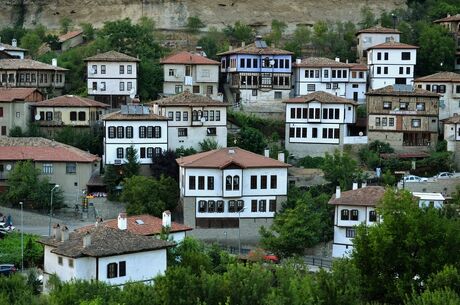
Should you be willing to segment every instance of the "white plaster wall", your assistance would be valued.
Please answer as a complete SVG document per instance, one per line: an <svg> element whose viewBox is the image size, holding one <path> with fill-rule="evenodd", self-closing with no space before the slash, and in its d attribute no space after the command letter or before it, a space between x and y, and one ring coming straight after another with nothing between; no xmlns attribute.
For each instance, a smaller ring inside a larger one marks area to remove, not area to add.
<svg viewBox="0 0 460 305"><path fill-rule="evenodd" d="M199 127L188 127L187 136L178 136L178 127L174 127L170 126L168 129L168 149L175 150L181 147L187 148L192 147L198 151L202 150L201 149L199 143L206 139L212 139L216 141L219 147L227 147L227 127L225 126L216 127L216 136L207 136L207 126Z"/></svg>
<svg viewBox="0 0 460 305"><path fill-rule="evenodd" d="M186 168L184 172L181 171L181 176L185 175L185 179L178 179L184 183L185 196L191 196L189 197L200 196L213 196L222 197L223 188L222 183L222 171L218 169L206 168ZM198 176L205 176L205 190L198 190ZM207 179L208 175L214 177L214 190L208 190ZM189 190L189 176L195 176L195 182L196 190Z"/></svg>
<svg viewBox="0 0 460 305"><path fill-rule="evenodd" d="M394 65L403 66L410 65L412 66L416 64L416 49L371 49L368 54L368 64L379 65ZM402 60L401 54L404 52L411 52L410 60ZM385 58L384 53L388 53L388 60L383 59ZM382 53L380 61L378 59L378 53Z"/></svg>
<svg viewBox="0 0 460 305"><path fill-rule="evenodd" d="M235 198L226 199L221 197L197 197L195 203L196 217L203 218L246 218L270 218L274 217L275 212L269 212L269 200L276 200L277 196L264 195L266 196L247 196ZM217 201L218 200L224 200L224 212L220 213L216 212L211 213L207 212L199 212L199 201L204 200L206 201L211 200ZM244 200L244 210L239 213L237 212L228 212L228 200ZM266 200L266 212L251 212L251 200Z"/></svg>
<svg viewBox="0 0 460 305"><path fill-rule="evenodd" d="M250 89L240 89L240 94L241 102L244 103L268 102L277 102L281 103L283 99L284 100L289 98L290 90L291 89L285 90L283 90L273 89L265 91L257 89L257 96L253 96L252 94L252 90ZM281 92L281 96L282 95L280 99L275 99L274 94L275 96L275 92Z"/></svg>
<svg viewBox="0 0 460 305"><path fill-rule="evenodd" d="M287 168L252 168L243 170L242 187L243 185L243 196L261 196L269 194L274 195L282 196L287 194ZM270 177L273 175L277 176L277 188L272 189L270 185ZM267 176L267 189L261 189L261 178L262 174ZM257 189L251 189L251 176L257 175Z"/></svg>
<svg viewBox="0 0 460 305"><path fill-rule="evenodd" d="M361 58L362 56L363 50L366 50L371 47L379 44L384 43L391 37L393 38L395 42L399 42L400 40L400 35L398 34L392 34L388 33L384 34L380 33L361 33L357 36L358 40L357 49L358 53L358 57ZM370 38L371 40L368 39Z"/></svg>
<svg viewBox="0 0 460 305"><path fill-rule="evenodd" d="M132 82L132 87L137 94L137 66L136 62L93 62L89 61L87 64L87 82L88 94L93 95L131 95L127 89L127 82ZM93 81L98 83L98 87L97 91L92 91L92 85ZM106 82L105 91L100 91L100 86L101 82ZM91 69L93 65L97 65L97 73L95 74L91 73ZM106 65L106 74L101 74L101 65ZM119 83L124 81L124 91L119 91ZM128 64L132 66L132 74L127 74L127 68ZM124 74L120 74L120 65L124 65Z"/></svg>
<svg viewBox="0 0 460 305"><path fill-rule="evenodd" d="M58 258L60 255L50 252L55 248L50 246L44 245L44 272L50 274L55 274L63 281L69 281L74 278L76 274L75 265L75 258L74 261L74 268L69 267L69 258L61 255L64 264L60 265L58 263Z"/></svg>
<svg viewBox="0 0 460 305"><path fill-rule="evenodd" d="M332 257L339 258L345 257L349 257L353 249L353 246L351 245L347 245L333 244L332 255Z"/></svg>

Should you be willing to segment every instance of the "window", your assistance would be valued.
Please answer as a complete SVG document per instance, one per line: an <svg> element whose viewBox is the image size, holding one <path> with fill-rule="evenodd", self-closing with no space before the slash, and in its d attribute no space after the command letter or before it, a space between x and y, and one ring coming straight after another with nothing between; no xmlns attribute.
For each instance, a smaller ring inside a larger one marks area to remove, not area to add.
<svg viewBox="0 0 460 305"><path fill-rule="evenodd" d="M258 60L257 59L253 59L253 68L258 68Z"/></svg>
<svg viewBox="0 0 460 305"><path fill-rule="evenodd" d="M126 129L126 138L133 138L133 127L131 126L127 126Z"/></svg>
<svg viewBox="0 0 460 305"><path fill-rule="evenodd" d="M207 136L216 136L216 128L214 127L211 127L207 128Z"/></svg>
<svg viewBox="0 0 460 305"><path fill-rule="evenodd" d="M392 107L392 103L390 102L385 102L384 100L383 105L383 109L391 109Z"/></svg>
<svg viewBox="0 0 460 305"><path fill-rule="evenodd" d="M245 68L245 59L244 58L240 58L240 68Z"/></svg>
<svg viewBox="0 0 460 305"><path fill-rule="evenodd" d="M233 213L237 211L236 208L236 201L234 200L229 200L228 205L228 212Z"/></svg>
<svg viewBox="0 0 460 305"><path fill-rule="evenodd" d="M119 85L119 89L120 91L124 91L124 82L120 82Z"/></svg>
<svg viewBox="0 0 460 305"><path fill-rule="evenodd" d="M117 277L118 272L117 268L118 269L117 263L111 263L107 265L107 278L113 278Z"/></svg>
<svg viewBox="0 0 460 305"><path fill-rule="evenodd" d="M400 110L407 110L408 108L408 103L406 102L400 102Z"/></svg>
<svg viewBox="0 0 460 305"><path fill-rule="evenodd" d="M216 110L216 121L220 121L220 110Z"/></svg>
<svg viewBox="0 0 460 305"><path fill-rule="evenodd" d="M140 126L139 129L139 138L146 138L146 127L144 126Z"/></svg>
<svg viewBox="0 0 460 305"><path fill-rule="evenodd" d="M204 213L207 212L207 205L206 201L202 200L201 199L198 203L198 210L200 213Z"/></svg>
<svg viewBox="0 0 460 305"><path fill-rule="evenodd" d="M120 277L125 276L126 276L126 261L120 261L119 264L119 275Z"/></svg>
<svg viewBox="0 0 460 305"><path fill-rule="evenodd" d="M154 133L153 134L153 138L161 138L161 127L159 126L155 126L153 129Z"/></svg>
<svg viewBox="0 0 460 305"><path fill-rule="evenodd" d="M174 118L174 112L173 111L169 111L168 114L168 118L169 120L173 120Z"/></svg>
<svg viewBox="0 0 460 305"><path fill-rule="evenodd" d="M411 58L411 53L409 52L402 52L401 55L401 60L410 60Z"/></svg>
<svg viewBox="0 0 460 305"><path fill-rule="evenodd" d="M133 89L132 86L132 82L127 82L127 91L131 91Z"/></svg>
<svg viewBox="0 0 460 305"><path fill-rule="evenodd" d="M289 133L289 137L293 138L294 136L295 138L295 128L291 127L290 126Z"/></svg>
<svg viewBox="0 0 460 305"><path fill-rule="evenodd" d="M124 74L124 65L120 65L119 68L119 74Z"/></svg>
<svg viewBox="0 0 460 305"><path fill-rule="evenodd" d="M425 111L425 103L421 102L417 102L419 103L416 103L416 110L419 111Z"/></svg>
<svg viewBox="0 0 460 305"><path fill-rule="evenodd" d="M456 93L459 94L460 92L460 85L456 85Z"/></svg>
<svg viewBox="0 0 460 305"><path fill-rule="evenodd" d="M212 95L213 93L213 86L207 86L206 89L206 94L208 95Z"/></svg>
<svg viewBox="0 0 460 305"><path fill-rule="evenodd" d="M251 212L257 212L257 208L258 204L257 200L251 200Z"/></svg>
<svg viewBox="0 0 460 305"><path fill-rule="evenodd" d="M388 67L384 67L384 73L385 75L388 74Z"/></svg>
<svg viewBox="0 0 460 305"><path fill-rule="evenodd" d="M382 56L381 52L377 52L377 60L381 60L381 54Z"/></svg>
<svg viewBox="0 0 460 305"><path fill-rule="evenodd" d="M350 219L354 221L357 221L359 218L359 211L355 209L354 209L352 210L351 211L351 217Z"/></svg>
<svg viewBox="0 0 460 305"><path fill-rule="evenodd" d="M410 74L411 72L411 68L410 67L406 67L406 74Z"/></svg>
<svg viewBox="0 0 460 305"><path fill-rule="evenodd" d="M274 99L282 99L282 92L278 91L275 91L274 94Z"/></svg>
<svg viewBox="0 0 460 305"><path fill-rule="evenodd" d="M241 212L244 208L244 201L242 200L237 200L237 212Z"/></svg>
<svg viewBox="0 0 460 305"><path fill-rule="evenodd" d="M250 179L250 188L253 189L257 189L257 177L256 175L252 175Z"/></svg>
<svg viewBox="0 0 460 305"><path fill-rule="evenodd" d="M73 121L77 121L77 112L75 111L71 111L70 114L70 120Z"/></svg>
<svg viewBox="0 0 460 305"><path fill-rule="evenodd" d="M421 126L421 119L412 119L411 126L414 128L420 128Z"/></svg>
<svg viewBox="0 0 460 305"><path fill-rule="evenodd" d="M399 67L399 74L403 74L404 72L404 68L403 67Z"/></svg>
<svg viewBox="0 0 460 305"><path fill-rule="evenodd" d="M369 222L375 222L377 219L376 211L369 211Z"/></svg>
<svg viewBox="0 0 460 305"><path fill-rule="evenodd" d="M384 54L384 60L388 60L389 58L389 54L390 53L386 52Z"/></svg>
<svg viewBox="0 0 460 305"><path fill-rule="evenodd" d="M323 72L324 75L324 78L329 78L329 70L324 70L324 74Z"/></svg>
<svg viewBox="0 0 460 305"><path fill-rule="evenodd" d="M318 130L315 126L315 128L312 128L312 138L317 138L318 136Z"/></svg>
<svg viewBox="0 0 460 305"><path fill-rule="evenodd" d="M388 118L384 117L382 119L382 126L387 126L387 119Z"/></svg>
<svg viewBox="0 0 460 305"><path fill-rule="evenodd" d="M381 74L381 67L377 67L377 71L376 74Z"/></svg>
<svg viewBox="0 0 460 305"><path fill-rule="evenodd" d="M233 176L233 190L239 190L239 176Z"/></svg>
<svg viewBox="0 0 460 305"><path fill-rule="evenodd" d="M307 91L315 91L315 84L308 84L307 87Z"/></svg>
<svg viewBox="0 0 460 305"><path fill-rule="evenodd" d="M106 65L101 65L101 74L106 74Z"/></svg>
<svg viewBox="0 0 460 305"><path fill-rule="evenodd" d="M181 112L180 111L176 111L175 115L176 113L176 121L181 121Z"/></svg>
<svg viewBox="0 0 460 305"><path fill-rule="evenodd" d="M266 175L262 175L261 178L261 189L267 189L267 177Z"/></svg>
<svg viewBox="0 0 460 305"><path fill-rule="evenodd" d="M188 112L186 111L184 111L182 117L183 117L183 121L188 121Z"/></svg>
<svg viewBox="0 0 460 305"><path fill-rule="evenodd" d="M122 159L124 157L124 153L123 148L117 148L116 153L118 159Z"/></svg>
<svg viewBox="0 0 460 305"><path fill-rule="evenodd" d="M204 190L205 188L205 177L203 176L198 176L198 190Z"/></svg>
<svg viewBox="0 0 460 305"><path fill-rule="evenodd" d="M81 121L85 121L86 119L86 113L84 111L80 111L79 113L78 111L78 120Z"/></svg>
<svg viewBox="0 0 460 305"><path fill-rule="evenodd" d="M21 113L20 112L16 112L16 118L20 118L21 117Z"/></svg>
<svg viewBox="0 0 460 305"><path fill-rule="evenodd" d="M347 228L346 231L346 237L349 238L354 238L356 234L356 230L353 228Z"/></svg>
<svg viewBox="0 0 460 305"><path fill-rule="evenodd" d="M208 176L207 179L207 189L210 190L214 190L214 177L212 176Z"/></svg>
<svg viewBox="0 0 460 305"><path fill-rule="evenodd" d="M97 74L97 65L92 65L92 71L90 71L94 74Z"/></svg>
<svg viewBox="0 0 460 305"><path fill-rule="evenodd" d="M127 74L132 74L132 65L127 65Z"/></svg>
<svg viewBox="0 0 460 305"><path fill-rule="evenodd" d="M58 263L59 265L63 265L63 257L59 256L58 257Z"/></svg>
<svg viewBox="0 0 460 305"><path fill-rule="evenodd" d="M290 113L290 118L294 118L292 119L296 118L296 108L291 108Z"/></svg>
<svg viewBox="0 0 460 305"><path fill-rule="evenodd" d="M205 110L203 112L203 118L206 120L204 121L208 121L208 117L209 111Z"/></svg>
<svg viewBox="0 0 460 305"><path fill-rule="evenodd" d="M195 190L196 186L196 177L194 176L189 176L189 189L191 190Z"/></svg>
<svg viewBox="0 0 460 305"><path fill-rule="evenodd" d="M182 93L183 89L182 85L175 85L175 92L176 94L181 93Z"/></svg>
<svg viewBox="0 0 460 305"><path fill-rule="evenodd" d="M227 177L226 175L226 189L227 191L231 191L232 189L232 176L228 175Z"/></svg>
<svg viewBox="0 0 460 305"><path fill-rule="evenodd" d="M108 126L108 137L111 138L115 138L115 128L114 126L110 126L109 128Z"/></svg>
<svg viewBox="0 0 460 305"><path fill-rule="evenodd" d="M99 90L103 91L106 91L106 82L101 82L101 89Z"/></svg>
<svg viewBox="0 0 460 305"><path fill-rule="evenodd" d="M69 174L75 174L76 172L76 163L74 162L70 162L72 163L66 163L66 173Z"/></svg>
<svg viewBox="0 0 460 305"><path fill-rule="evenodd" d="M266 200L259 200L259 212L266 212Z"/></svg>
<svg viewBox="0 0 460 305"><path fill-rule="evenodd" d="M200 86L195 85L194 87L193 85L193 93L195 94L199 94L200 92Z"/></svg>
<svg viewBox="0 0 460 305"><path fill-rule="evenodd" d="M331 89L331 83L326 83L326 89Z"/></svg>
<svg viewBox="0 0 460 305"><path fill-rule="evenodd" d="M394 127L394 118L389 118L389 119L388 123L389 121L388 125L391 127Z"/></svg>
<svg viewBox="0 0 460 305"><path fill-rule="evenodd" d="M277 187L277 176L275 175L271 175L270 178L270 188L272 189L276 189Z"/></svg>
<svg viewBox="0 0 460 305"><path fill-rule="evenodd" d="M46 114L46 121L52 121L53 117L53 113L51 111L47 111Z"/></svg>
<svg viewBox="0 0 460 305"><path fill-rule="evenodd" d="M269 212L275 212L276 210L276 200L269 200Z"/></svg>
<svg viewBox="0 0 460 305"><path fill-rule="evenodd" d="M223 213L224 211L224 201L222 200L217 200L217 212L219 213Z"/></svg>
<svg viewBox="0 0 460 305"><path fill-rule="evenodd" d="M124 138L124 127L122 126L118 126L117 129L117 138Z"/></svg>
<svg viewBox="0 0 460 305"><path fill-rule="evenodd" d="M209 213L214 213L215 211L215 201L213 200L209 200L207 204L207 208Z"/></svg>
<svg viewBox="0 0 460 305"><path fill-rule="evenodd" d="M73 268L74 266L74 260L69 258L68 260L68 264L69 268Z"/></svg>
<svg viewBox="0 0 460 305"><path fill-rule="evenodd" d="M42 173L45 174L53 174L53 164L49 163L44 163L42 166Z"/></svg>
<svg viewBox="0 0 460 305"><path fill-rule="evenodd" d="M147 158L153 158L153 149L152 147L148 147L147 150Z"/></svg>
<svg viewBox="0 0 460 305"><path fill-rule="evenodd" d="M350 210L345 209L341 210L341 220L349 220L349 211Z"/></svg>
<svg viewBox="0 0 460 305"><path fill-rule="evenodd" d="M178 128L178 136L181 137L186 137L187 135L187 128Z"/></svg>
<svg viewBox="0 0 460 305"><path fill-rule="evenodd" d="M160 147L155 147L154 152L154 157L158 157L162 155L162 148Z"/></svg>

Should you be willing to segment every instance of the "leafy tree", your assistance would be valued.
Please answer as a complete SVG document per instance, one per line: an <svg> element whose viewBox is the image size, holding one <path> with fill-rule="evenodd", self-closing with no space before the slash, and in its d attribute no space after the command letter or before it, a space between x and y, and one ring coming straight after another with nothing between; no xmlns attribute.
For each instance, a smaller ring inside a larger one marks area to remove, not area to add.
<svg viewBox="0 0 460 305"><path fill-rule="evenodd" d="M205 27L205 25L202 21L198 16L192 16L187 18L187 22L186 27L187 31L193 34L197 34L200 30L200 29Z"/></svg>
<svg viewBox="0 0 460 305"><path fill-rule="evenodd" d="M362 30L363 29L368 28L374 26L378 24L378 20L375 15L372 11L370 7L366 6L363 6L361 9L360 14L361 12L361 20L358 24Z"/></svg>
<svg viewBox="0 0 460 305"><path fill-rule="evenodd" d="M216 140L212 138L207 138L200 142L199 141L200 150L203 152L218 149L219 147L219 146Z"/></svg>
<svg viewBox="0 0 460 305"><path fill-rule="evenodd" d="M356 179L359 172L357 166L357 162L353 159L345 152L341 153L340 151L336 150L332 155L328 153L325 154L324 162L321 168L323 170L325 179L329 181L332 185L339 186L344 190L350 189L354 180Z"/></svg>
<svg viewBox="0 0 460 305"><path fill-rule="evenodd" d="M75 128L71 126L66 126L59 130L55 135L55 140L59 142L73 146L85 151L88 151L93 154L102 155L103 152L102 149L103 133L101 129L97 128L93 128L89 130L80 130Z"/></svg>
<svg viewBox="0 0 460 305"><path fill-rule="evenodd" d="M411 298L406 300L403 305L453 305L460 304L460 296L456 293L449 289L443 290L437 290L433 291L429 290L425 291L420 295L413 293Z"/></svg>
<svg viewBox="0 0 460 305"><path fill-rule="evenodd" d="M178 157L174 151L169 150L162 152L162 155L152 158L152 163L150 167L154 178L158 179L162 176L174 178L173 179L178 182L179 174L179 167L176 161L177 157Z"/></svg>
<svg viewBox="0 0 460 305"><path fill-rule="evenodd" d="M12 137L23 137L24 135L21 127L19 126L15 126L9 130L9 136Z"/></svg>
<svg viewBox="0 0 460 305"><path fill-rule="evenodd" d="M177 157L183 157L191 155L198 153L197 152L193 147L185 148L182 146L179 148L177 148L175 153Z"/></svg>
<svg viewBox="0 0 460 305"><path fill-rule="evenodd" d="M37 54L38 50L42 44L42 40L41 39L36 33L32 32L28 32L22 37L20 46L25 49L28 49L30 55L31 55L34 59Z"/></svg>
<svg viewBox="0 0 460 305"><path fill-rule="evenodd" d="M127 162L123 165L123 173L125 178L131 178L131 177L139 174L140 166L140 165L137 152L137 150L132 146L127 149L126 158Z"/></svg>
<svg viewBox="0 0 460 305"><path fill-rule="evenodd" d="M236 145L241 148L248 150L255 153L262 154L266 146L266 142L263 134L258 130L254 128L250 127L242 127L238 135Z"/></svg>
<svg viewBox="0 0 460 305"><path fill-rule="evenodd" d="M16 26L12 27L5 27L1 29L0 30L0 36L2 40L0 41L11 44L12 40L15 39L18 41L21 41L22 37L26 34L27 30L21 26Z"/></svg>
<svg viewBox="0 0 460 305"><path fill-rule="evenodd" d="M249 43L253 41L255 36L253 29L250 26L243 23L239 21L238 21L236 22L235 22L234 26L228 25L223 31L225 35L229 38L232 43L240 42L244 42Z"/></svg>
<svg viewBox="0 0 460 305"><path fill-rule="evenodd" d="M46 43L47 43L51 50L55 51L60 49L60 44L58 35L48 34L45 39Z"/></svg>
<svg viewBox="0 0 460 305"><path fill-rule="evenodd" d="M382 177L382 183L386 186L393 186L395 185L397 181L395 176L391 173L391 171L387 169L383 174Z"/></svg>
<svg viewBox="0 0 460 305"><path fill-rule="evenodd" d="M0 250L2 254L0 257L0 264L14 264L17 266L21 266L21 234L14 232L8 234L4 236L0 245ZM24 234L24 267L27 268L43 264L43 247L37 243L39 236L35 235L28 234Z"/></svg>
<svg viewBox="0 0 460 305"><path fill-rule="evenodd" d="M213 60L218 60L217 53L222 52L228 50L229 43L227 39L224 34L216 29L217 28L212 27L211 29L198 40L197 45L202 47L208 58L215 59Z"/></svg>
<svg viewBox="0 0 460 305"><path fill-rule="evenodd" d="M64 17L59 20L60 26L60 32L61 34L65 34L71 30L72 26L72 19L68 17Z"/></svg>
<svg viewBox="0 0 460 305"><path fill-rule="evenodd" d="M265 38L267 42L268 43L278 45L288 25L284 22L276 19L273 19L271 25L271 32Z"/></svg>
<svg viewBox="0 0 460 305"><path fill-rule="evenodd" d="M39 304L38 299L34 295L34 293L29 285L27 285L26 279L21 275L17 274L10 277L0 276L0 304L20 305L27 304L32 305Z"/></svg>
<svg viewBox="0 0 460 305"><path fill-rule="evenodd" d="M118 189L117 188L121 183L123 181L123 177L121 167L118 167L114 165L106 165L104 171L103 181L107 186L109 199L115 199L118 193Z"/></svg>
<svg viewBox="0 0 460 305"><path fill-rule="evenodd" d="M96 31L95 30L92 24L88 23L81 23L80 26L83 32L83 39L86 41L90 41L94 39Z"/></svg>
<svg viewBox="0 0 460 305"><path fill-rule="evenodd" d="M303 48L305 48L310 41L311 39L311 32L310 28L304 25L299 25L301 26L297 26L293 34L291 39L287 41L284 47L284 49L288 50L295 53L295 56L298 58L302 56L302 52Z"/></svg>

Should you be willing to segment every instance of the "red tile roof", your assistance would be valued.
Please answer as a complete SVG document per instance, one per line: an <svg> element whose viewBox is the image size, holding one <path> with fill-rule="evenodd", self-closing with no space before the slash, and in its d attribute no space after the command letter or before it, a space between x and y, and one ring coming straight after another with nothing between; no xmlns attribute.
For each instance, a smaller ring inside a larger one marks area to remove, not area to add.
<svg viewBox="0 0 460 305"><path fill-rule="evenodd" d="M41 93L38 89L34 88L0 88L0 102L6 102L23 101L29 96L35 92L36 91L40 93L41 95Z"/></svg>
<svg viewBox="0 0 460 305"><path fill-rule="evenodd" d="M79 35L83 33L83 31L81 30L75 30L77 31L72 31L60 36L58 38L61 43L66 41Z"/></svg>
<svg viewBox="0 0 460 305"><path fill-rule="evenodd" d="M414 80L414 82L460 82L460 74L457 73L444 71L445 72L440 72L426 76L420 77Z"/></svg>
<svg viewBox="0 0 460 305"><path fill-rule="evenodd" d="M307 57L309 58L302 59L300 63L295 62L293 65L295 67L339 67L350 68L350 64L323 57Z"/></svg>
<svg viewBox="0 0 460 305"><path fill-rule="evenodd" d="M87 98L71 95L65 95L59 96L54 98L42 101L34 104L34 106L39 107L91 107L108 108L109 105L99 102Z"/></svg>
<svg viewBox="0 0 460 305"><path fill-rule="evenodd" d="M174 54L165 58L160 61L161 64L189 64L210 65L220 65L220 63L216 61L210 59L201 55L196 54L189 52L183 51L176 54Z"/></svg>
<svg viewBox="0 0 460 305"><path fill-rule="evenodd" d="M47 161L52 162L72 162L89 163L97 161L100 159L99 157L74 147L51 140L37 137L33 138L24 137L22 138L16 137L12 138L3 136L0 139L0 160L4 161L7 160L11 161L30 160L41 162Z"/></svg>
<svg viewBox="0 0 460 305"><path fill-rule="evenodd" d="M154 101L147 103L148 105L152 105L156 104L162 106L187 106L191 107L196 106L205 106L224 107L231 106L228 104L220 101L214 100L207 96L200 95L191 93L191 92L187 90L182 93L174 95Z"/></svg>
<svg viewBox="0 0 460 305"><path fill-rule="evenodd" d="M368 48L369 49L417 49L420 47L416 46L407 44L393 41L389 41L389 42L382 43Z"/></svg>
<svg viewBox="0 0 460 305"><path fill-rule="evenodd" d="M235 165L241 168L286 168L292 166L283 162L250 152L237 147L229 147L200 153L189 156L176 159L177 163L184 168L214 168L223 169L231 165Z"/></svg>
<svg viewBox="0 0 460 305"><path fill-rule="evenodd" d="M144 214L142 215L136 215L127 217L127 231L135 234L148 236L153 235L159 235L162 230L162 219L148 214ZM171 222L171 226L170 233L182 232L191 230L193 229L189 227L175 222ZM98 225L100 226L104 226L116 229L118 228L118 219L111 219L103 222ZM79 231L85 231L95 226L93 225L89 225L76 230Z"/></svg>
<svg viewBox="0 0 460 305"><path fill-rule="evenodd" d="M217 54L219 56L234 54L243 54L264 55L294 55L294 53L286 50L275 48L269 47L263 48L257 47L254 42L253 44L246 45L248 46L238 48Z"/></svg>
<svg viewBox="0 0 460 305"><path fill-rule="evenodd" d="M308 103L313 101L317 101L321 103L332 104L348 104L357 105L356 101L351 100L331 94L326 92L321 91L317 91L306 95L289 99L285 101L282 102L287 103Z"/></svg>
<svg viewBox="0 0 460 305"><path fill-rule="evenodd" d="M436 23L447 22L451 22L460 21L460 14L457 14L452 16L448 15L447 17L439 19L434 21Z"/></svg>
<svg viewBox="0 0 460 305"><path fill-rule="evenodd" d="M373 96L371 95L390 96L410 96L431 97L439 97L440 95L436 93L419 88L414 87L409 85L390 85L385 87L378 89L368 91L365 95ZM397 88L403 89L401 90Z"/></svg>
<svg viewBox="0 0 460 305"><path fill-rule="evenodd" d="M329 202L329 204L334 205L340 205L363 206L375 206L380 201L383 196L385 192L385 188L380 186L367 186L367 187L341 192L340 198L336 198L335 193L332 197Z"/></svg>
<svg viewBox="0 0 460 305"><path fill-rule="evenodd" d="M376 26L368 28L360 30L355 34L357 35L361 33L372 33L393 34L398 34L402 33L398 30L390 28L388 28L380 26Z"/></svg>
<svg viewBox="0 0 460 305"><path fill-rule="evenodd" d="M368 69L368 67L366 65L353 63L350 65L352 65L350 69L351 70L363 70L367 71Z"/></svg>
<svg viewBox="0 0 460 305"><path fill-rule="evenodd" d="M94 61L99 62L97 61L110 62L137 62L141 61L138 58L127 55L126 54L115 51L112 50L107 52L98 54L84 59L85 62L90 61Z"/></svg>

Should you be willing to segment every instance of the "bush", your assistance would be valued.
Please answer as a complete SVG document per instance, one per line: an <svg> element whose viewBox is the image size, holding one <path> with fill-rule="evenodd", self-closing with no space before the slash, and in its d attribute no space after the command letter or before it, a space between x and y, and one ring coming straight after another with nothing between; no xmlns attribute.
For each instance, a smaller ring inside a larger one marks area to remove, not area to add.
<svg viewBox="0 0 460 305"><path fill-rule="evenodd" d="M315 157L307 156L300 159L298 165L305 168L321 168L324 162L324 158L322 157Z"/></svg>

